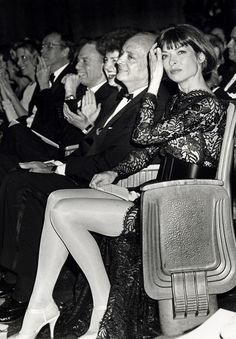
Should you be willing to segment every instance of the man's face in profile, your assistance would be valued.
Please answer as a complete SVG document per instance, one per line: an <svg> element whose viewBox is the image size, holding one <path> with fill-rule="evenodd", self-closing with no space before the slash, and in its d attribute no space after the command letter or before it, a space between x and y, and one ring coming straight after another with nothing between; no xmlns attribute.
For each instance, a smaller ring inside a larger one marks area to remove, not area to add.
<svg viewBox="0 0 236 339"><path fill-rule="evenodd" d="M127 40L122 49L121 55L118 61L118 70L117 79L124 83L128 88L130 87L132 88L141 87L146 85L148 81L147 52L148 52L142 45L138 38L133 37Z"/></svg>
<svg viewBox="0 0 236 339"><path fill-rule="evenodd" d="M234 62L236 63L236 26L235 26L232 31L230 35L230 40L228 44L227 45L229 55L229 59Z"/></svg>
<svg viewBox="0 0 236 339"><path fill-rule="evenodd" d="M104 76L103 71L103 58L98 52L95 45L87 43L81 49L78 56L76 67L77 72L79 76L80 80L82 84L88 87L92 87L96 85L102 80Z"/></svg>
<svg viewBox="0 0 236 339"><path fill-rule="evenodd" d="M41 53L41 54L45 61L48 66L56 66L61 67L62 63L68 62L68 50L65 46L61 39L60 35L56 33L51 33L44 38L42 42Z"/></svg>

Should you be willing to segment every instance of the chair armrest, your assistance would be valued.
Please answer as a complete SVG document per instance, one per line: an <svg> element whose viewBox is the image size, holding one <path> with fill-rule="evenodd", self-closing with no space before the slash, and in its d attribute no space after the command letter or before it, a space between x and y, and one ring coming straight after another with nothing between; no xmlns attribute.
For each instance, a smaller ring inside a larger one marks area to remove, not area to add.
<svg viewBox="0 0 236 339"><path fill-rule="evenodd" d="M153 189L168 187L184 185L210 185L223 186L224 182L220 180L210 179L184 179L182 180L175 180L160 182L153 183L145 185L145 184L141 187L141 191L145 191Z"/></svg>
<svg viewBox="0 0 236 339"><path fill-rule="evenodd" d="M117 185L125 187L135 187L139 186L144 183L151 180L156 179L158 172L159 166L161 165L157 164L152 164L138 172L124 179L119 180L117 184Z"/></svg>

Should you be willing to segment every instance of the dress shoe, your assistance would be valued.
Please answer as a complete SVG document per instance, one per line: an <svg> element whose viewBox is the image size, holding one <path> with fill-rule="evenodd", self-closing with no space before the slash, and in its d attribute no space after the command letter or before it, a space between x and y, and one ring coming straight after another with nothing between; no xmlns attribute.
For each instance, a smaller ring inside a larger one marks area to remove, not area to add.
<svg viewBox="0 0 236 339"><path fill-rule="evenodd" d="M7 296L5 300L0 306L0 322L9 322L14 321L23 316L24 315L27 308L28 303L26 302L21 302L14 299L10 296Z"/></svg>
<svg viewBox="0 0 236 339"><path fill-rule="evenodd" d="M3 277L0 281L0 298L2 298L8 295L14 291L15 285L16 284L10 284L5 281Z"/></svg>
<svg viewBox="0 0 236 339"><path fill-rule="evenodd" d="M105 305L101 305L101 306L94 307L93 310L91 317L90 325L88 331L83 335L78 339L95 339L97 338L100 325L100 321L101 322L103 317L106 310L106 306Z"/></svg>
<svg viewBox="0 0 236 339"><path fill-rule="evenodd" d="M28 308L25 314L25 315L22 327L19 333L14 335L8 338L21 339L35 339L40 331L45 325L49 324L50 330L50 338L54 338L54 328L60 313L57 306L53 301L51 304L50 304L45 308L38 309Z"/></svg>

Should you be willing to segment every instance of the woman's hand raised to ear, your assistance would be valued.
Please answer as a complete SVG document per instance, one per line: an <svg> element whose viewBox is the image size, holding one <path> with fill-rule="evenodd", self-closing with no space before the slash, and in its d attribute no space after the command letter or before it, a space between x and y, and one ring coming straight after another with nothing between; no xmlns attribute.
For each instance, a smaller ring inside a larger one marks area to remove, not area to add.
<svg viewBox="0 0 236 339"><path fill-rule="evenodd" d="M149 82L148 92L157 95L160 85L161 80L163 75L163 67L162 54L161 49L158 47L156 42L152 47L149 52L148 58L149 58L150 78L150 84Z"/></svg>

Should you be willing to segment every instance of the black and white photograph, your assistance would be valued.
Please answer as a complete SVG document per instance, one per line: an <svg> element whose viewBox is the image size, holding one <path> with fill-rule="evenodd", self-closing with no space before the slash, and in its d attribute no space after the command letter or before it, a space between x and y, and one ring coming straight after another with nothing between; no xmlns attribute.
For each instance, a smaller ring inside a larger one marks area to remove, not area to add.
<svg viewBox="0 0 236 339"><path fill-rule="evenodd" d="M236 0L0 0L0 339L236 339L236 138Z"/></svg>

